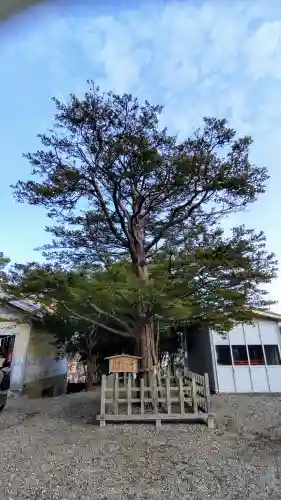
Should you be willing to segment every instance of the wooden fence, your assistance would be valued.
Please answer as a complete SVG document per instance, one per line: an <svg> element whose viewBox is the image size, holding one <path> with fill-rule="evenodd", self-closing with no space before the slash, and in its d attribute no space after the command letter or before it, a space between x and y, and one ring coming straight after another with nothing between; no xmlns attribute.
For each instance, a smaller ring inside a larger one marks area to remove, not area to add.
<svg viewBox="0 0 281 500"><path fill-rule="evenodd" d="M203 412L208 413L210 412L210 396L209 379L208 374L204 374L204 376L198 374L190 371L188 371L185 376L187 384L191 384L194 389L193 393L196 397L198 406Z"/></svg>
<svg viewBox="0 0 281 500"><path fill-rule="evenodd" d="M172 377L169 373L164 376L153 373L151 386L146 386L144 378L136 379L129 375L120 379L116 373L108 376L102 375L101 401L100 415L97 416L101 426L105 426L107 421L155 421L157 427L161 425L161 420L172 421L185 421L198 420L207 423L211 429L214 425L214 415L211 413L209 383L207 373L203 376L190 372L184 377Z"/></svg>

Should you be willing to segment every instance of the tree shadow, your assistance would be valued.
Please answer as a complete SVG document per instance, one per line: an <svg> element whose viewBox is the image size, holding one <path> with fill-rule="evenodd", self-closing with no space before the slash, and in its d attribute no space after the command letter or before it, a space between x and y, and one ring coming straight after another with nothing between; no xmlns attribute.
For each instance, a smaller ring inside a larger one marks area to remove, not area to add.
<svg viewBox="0 0 281 500"><path fill-rule="evenodd" d="M62 419L72 425L84 426L90 424L95 426L96 416L100 410L100 403L99 394L95 393L95 391L91 391L68 395L68 401L57 413L58 417Z"/></svg>

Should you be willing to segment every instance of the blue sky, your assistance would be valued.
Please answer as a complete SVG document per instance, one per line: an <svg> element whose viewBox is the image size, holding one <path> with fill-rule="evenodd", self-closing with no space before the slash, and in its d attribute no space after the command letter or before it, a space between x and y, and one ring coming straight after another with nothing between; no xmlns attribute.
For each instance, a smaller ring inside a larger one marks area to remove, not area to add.
<svg viewBox="0 0 281 500"><path fill-rule="evenodd" d="M1 130L0 139L1 161L1 250L15 261L21 262L41 258L33 249L48 241L44 229L46 219L43 210L15 203L10 185L20 179L29 178L30 166L22 157L22 152L35 150L38 145L36 134L45 131L52 123L54 108L49 98L54 95L65 100L70 92L82 94L86 87L86 78L95 79L104 90L127 91L165 106L164 121L171 130L184 136L199 125L203 116L227 117L240 134L250 133L254 140L251 160L268 167L271 176L267 192L247 214L238 215L231 221L264 230L267 236L269 249L275 251L281 263L281 189L281 151L281 0L240 1L220 0L190 1L186 0L114 1L103 2L75 0L63 1L58 0L44 4L0 24L0 47ZM281 301L281 277L270 288L273 298Z"/></svg>

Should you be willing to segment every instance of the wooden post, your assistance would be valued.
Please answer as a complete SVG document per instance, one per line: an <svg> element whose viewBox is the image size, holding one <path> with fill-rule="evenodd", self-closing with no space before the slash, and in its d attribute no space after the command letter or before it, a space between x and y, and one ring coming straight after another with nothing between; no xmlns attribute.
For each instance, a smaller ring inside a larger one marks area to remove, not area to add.
<svg viewBox="0 0 281 500"><path fill-rule="evenodd" d="M130 415L131 415L132 411L131 397L132 395L132 383L131 376L132 375L128 374L127 385L127 414Z"/></svg>
<svg viewBox="0 0 281 500"><path fill-rule="evenodd" d="M118 412L118 407L119 389L119 379L118 374L115 374L114 387L114 412L117 416Z"/></svg>
<svg viewBox="0 0 281 500"><path fill-rule="evenodd" d="M171 396L170 379L170 373L168 373L166 379L166 393L167 409L167 413L170 414L172 410L171 403Z"/></svg>
<svg viewBox="0 0 281 500"><path fill-rule="evenodd" d="M197 394L197 390L196 377L194 373L192 373L192 381L191 379L192 385L192 391L193 407L193 411L194 413L198 413L198 409Z"/></svg>
<svg viewBox="0 0 281 500"><path fill-rule="evenodd" d="M156 370L155 372L154 370L152 379L153 387L153 407L155 414L155 420L156 428L160 428L162 424L161 419L161 417L158 412L159 408L158 395L158 390L161 391L161 378L159 376L159 388L158 385L158 379ZM161 392L160 393L160 398L161 396Z"/></svg>
<svg viewBox="0 0 281 500"><path fill-rule="evenodd" d="M208 418L207 419L207 425L209 429L215 429L215 422L214 415L209 414Z"/></svg>
<svg viewBox="0 0 281 500"><path fill-rule="evenodd" d="M102 375L101 395L101 399L100 416L100 427L105 427L106 423L105 418L105 411L106 391L106 387L107 379L106 375Z"/></svg>
<svg viewBox="0 0 281 500"><path fill-rule="evenodd" d="M155 420L156 428L161 428L162 422L161 423L161 418L159 414L157 414Z"/></svg>
<svg viewBox="0 0 281 500"><path fill-rule="evenodd" d="M156 378L156 383L158 387L157 390L157 398L159 394L159 397L161 400L162 396L162 381L161 372L160 370L157 372L155 372ZM159 399L158 402L159 404ZM161 407L161 402L160 405ZM158 385L159 383L159 387Z"/></svg>
<svg viewBox="0 0 281 500"><path fill-rule="evenodd" d="M144 383L144 379L145 378L141 377L140 382L140 398L141 410L141 414L144 414L144 400L145 396Z"/></svg>
<svg viewBox="0 0 281 500"><path fill-rule="evenodd" d="M180 406L180 410L181 414L184 414L185 412L184 398L183 381L182 377L179 377L179 388Z"/></svg>
<svg viewBox="0 0 281 500"><path fill-rule="evenodd" d="M211 411L211 404L210 395L209 378L208 373L205 373L204 375L205 389L206 407L206 412L209 414Z"/></svg>
<svg viewBox="0 0 281 500"><path fill-rule="evenodd" d="M158 413L158 409L157 392L157 376L155 372L153 372L152 381L152 395L153 409L156 415Z"/></svg>

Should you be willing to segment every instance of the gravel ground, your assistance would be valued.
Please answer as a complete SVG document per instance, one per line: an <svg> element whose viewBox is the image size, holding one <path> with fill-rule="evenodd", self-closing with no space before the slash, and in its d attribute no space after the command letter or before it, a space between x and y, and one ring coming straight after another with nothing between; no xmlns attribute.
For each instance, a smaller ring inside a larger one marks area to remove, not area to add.
<svg viewBox="0 0 281 500"><path fill-rule="evenodd" d="M271 499L281 499L281 396L215 396L212 401L217 414L217 429L211 431L201 424L164 425L159 431L152 425L109 425L102 430L94 424L94 415L98 407L98 393L91 392L38 401L19 399L10 400L6 409L0 417L0 500L53 500L60 499L131 500L135 499L164 500L205 500Z"/></svg>

